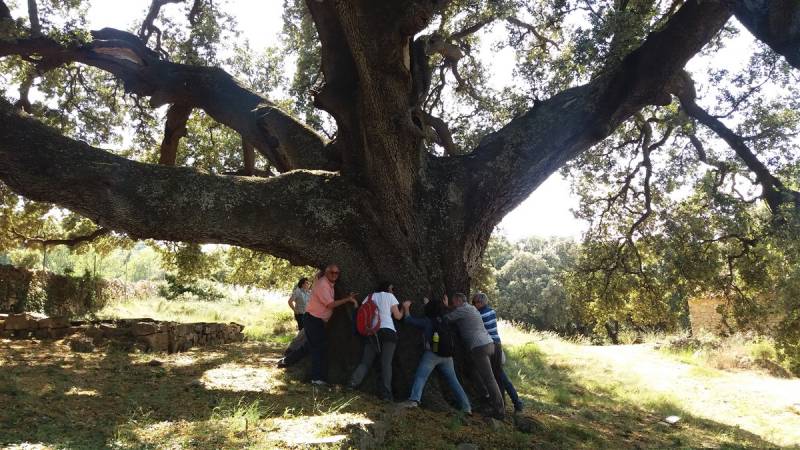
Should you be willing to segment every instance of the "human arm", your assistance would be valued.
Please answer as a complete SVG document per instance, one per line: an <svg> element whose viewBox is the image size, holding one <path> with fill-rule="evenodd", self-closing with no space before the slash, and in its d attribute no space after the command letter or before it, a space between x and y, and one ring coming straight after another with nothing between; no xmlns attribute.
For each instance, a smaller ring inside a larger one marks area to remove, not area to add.
<svg viewBox="0 0 800 450"><path fill-rule="evenodd" d="M353 303L354 307L358 307L358 303L355 297L356 297L357 293L351 292L347 296L341 299L332 301L326 305L329 308L335 308L344 304L349 303Z"/></svg>
<svg viewBox="0 0 800 450"><path fill-rule="evenodd" d="M404 315L404 313L400 311L398 305L392 305L391 308L391 313L393 317L395 320L399 320L403 319Z"/></svg>
<svg viewBox="0 0 800 450"><path fill-rule="evenodd" d="M445 314L444 313L444 317L451 322L455 322L465 317L467 313L467 308L462 306L463 307L458 307Z"/></svg>
<svg viewBox="0 0 800 450"><path fill-rule="evenodd" d="M294 311L295 309L295 291L293 291L290 295L290 296L287 303L291 310Z"/></svg>
<svg viewBox="0 0 800 450"><path fill-rule="evenodd" d="M403 321L415 327L423 330L427 327L429 323L429 319L425 317L419 318L413 317L410 313L410 308L413 301L407 300L402 303L403 317L404 315Z"/></svg>

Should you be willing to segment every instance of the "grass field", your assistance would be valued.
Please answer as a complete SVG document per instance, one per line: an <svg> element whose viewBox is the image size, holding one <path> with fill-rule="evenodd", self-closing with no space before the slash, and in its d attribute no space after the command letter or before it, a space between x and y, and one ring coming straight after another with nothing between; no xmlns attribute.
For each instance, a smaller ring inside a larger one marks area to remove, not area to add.
<svg viewBox="0 0 800 450"><path fill-rule="evenodd" d="M694 361L687 362L654 349L652 344L598 347L563 340L549 334L525 332L503 323L501 330L509 358L507 370L527 404L525 415L541 425L530 434L517 431L510 420L493 429L480 416L462 417L453 412L435 412L425 409L401 410L368 395L336 389L317 389L289 377L274 366L294 328L282 295L254 291L232 295L225 303L169 302L158 298L116 303L100 313L107 317L142 317L186 321L234 321L245 324L250 341L172 355L128 353L103 348L89 354L73 353L60 341L0 341L0 448L116 448L135 449L166 448L344 448L381 440L380 448L452 448L465 441L481 448L608 449L662 448L798 448L800 440L800 379L779 379L760 372L719 370ZM682 417L676 427L661 421L670 414Z"/></svg>

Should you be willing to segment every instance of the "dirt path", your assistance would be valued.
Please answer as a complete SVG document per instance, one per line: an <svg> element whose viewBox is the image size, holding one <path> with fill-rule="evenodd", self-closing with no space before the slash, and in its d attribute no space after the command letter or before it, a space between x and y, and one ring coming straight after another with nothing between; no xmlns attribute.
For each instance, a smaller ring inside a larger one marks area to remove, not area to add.
<svg viewBox="0 0 800 450"><path fill-rule="evenodd" d="M678 361L653 349L652 344L636 345L604 346L573 346L569 355L585 360L580 363L600 369L624 383L634 383L648 390L665 394L665 398L676 398L684 410L691 415L738 427L760 435L765 439L780 445L800 445L800 379L783 379L748 371L732 372L700 367Z"/></svg>

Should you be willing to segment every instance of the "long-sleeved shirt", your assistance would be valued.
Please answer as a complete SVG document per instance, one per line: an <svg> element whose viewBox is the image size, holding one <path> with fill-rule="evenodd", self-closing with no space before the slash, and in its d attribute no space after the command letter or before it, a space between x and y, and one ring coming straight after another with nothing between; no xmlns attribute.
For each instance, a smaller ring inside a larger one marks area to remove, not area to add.
<svg viewBox="0 0 800 450"><path fill-rule="evenodd" d="M434 330L433 322L430 318L426 317L413 317L410 315L406 315L404 318L404 322L422 330L424 338L424 346L425 350L431 350L430 346Z"/></svg>
<svg viewBox="0 0 800 450"><path fill-rule="evenodd" d="M497 319L496 312L492 308L486 305L481 308L477 310L480 314L485 328L494 342L497 343L501 342L497 326Z"/></svg>
<svg viewBox="0 0 800 450"><path fill-rule="evenodd" d="M476 308L469 304L462 304L445 315L445 318L456 325L463 340L465 345L471 350L477 347L493 343L493 341L486 329L480 314Z"/></svg>

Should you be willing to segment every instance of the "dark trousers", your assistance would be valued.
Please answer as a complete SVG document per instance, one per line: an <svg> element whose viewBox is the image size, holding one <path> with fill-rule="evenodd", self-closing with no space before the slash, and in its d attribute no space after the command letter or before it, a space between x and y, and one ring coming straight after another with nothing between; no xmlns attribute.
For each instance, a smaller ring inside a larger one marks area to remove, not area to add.
<svg viewBox="0 0 800 450"><path fill-rule="evenodd" d="M327 342L325 332L325 325L323 320L305 312L304 317L304 330L307 337L312 359L311 370L311 380L318 380L327 381L327 369L326 348Z"/></svg>
<svg viewBox="0 0 800 450"><path fill-rule="evenodd" d="M395 331L385 328L381 328L375 336L364 337L365 342L361 361L353 373L350 380L350 385L354 387L360 385L372 365L374 360L378 354L380 354L381 368L381 379L382 383L380 391L381 398L388 400L393 400L392 389L392 363L397 341L397 335Z"/></svg>
<svg viewBox="0 0 800 450"><path fill-rule="evenodd" d="M294 317L297 323L298 327L298 331L303 330L304 316L306 314L294 314Z"/></svg>
<svg viewBox="0 0 800 450"><path fill-rule="evenodd" d="M476 347L471 350L471 356L477 372L481 380L489 395L495 418L502 418L504 415L504 401L498 384L493 372L491 359L494 354L494 343Z"/></svg>
<svg viewBox="0 0 800 450"><path fill-rule="evenodd" d="M517 406L519 402L519 396L510 380L505 372L504 372L502 364L502 346L501 342L494 342L495 349L491 360L492 370L502 396L503 396L507 393L513 404Z"/></svg>

